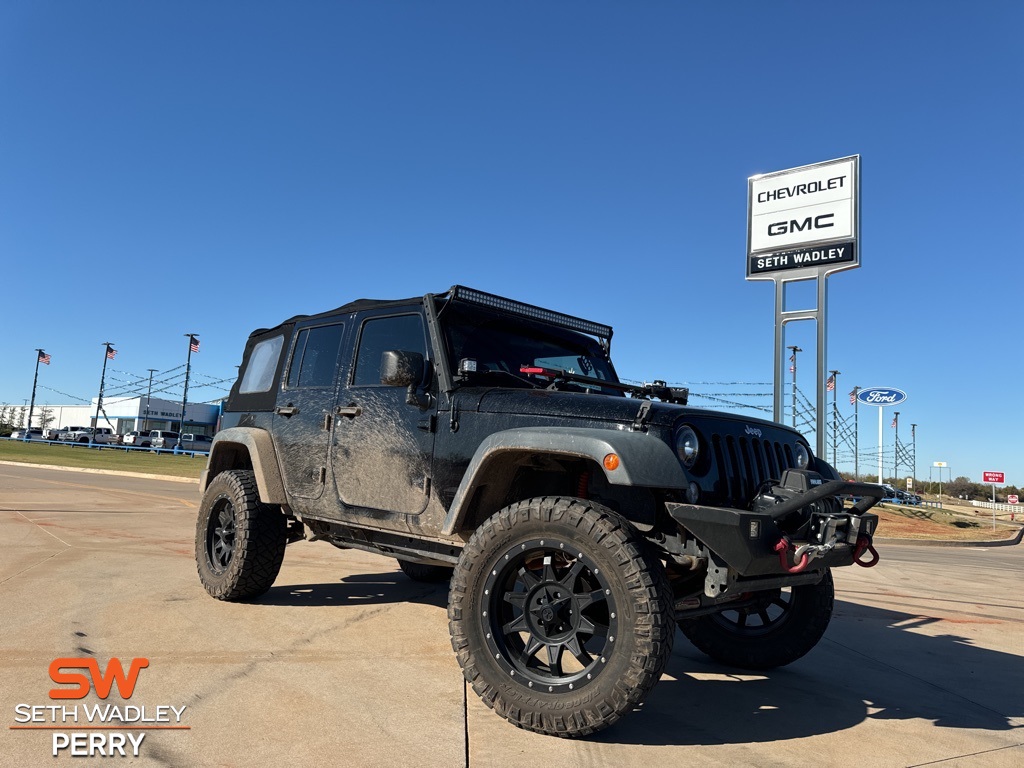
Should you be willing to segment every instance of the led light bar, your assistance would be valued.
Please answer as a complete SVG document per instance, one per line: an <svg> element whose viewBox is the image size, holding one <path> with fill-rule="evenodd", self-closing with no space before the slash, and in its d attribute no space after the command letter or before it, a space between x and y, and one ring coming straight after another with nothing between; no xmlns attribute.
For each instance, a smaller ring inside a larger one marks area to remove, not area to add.
<svg viewBox="0 0 1024 768"><path fill-rule="evenodd" d="M493 308L567 329L585 333L610 343L613 331L611 326L586 320L474 289L456 285L450 291L451 300Z"/></svg>

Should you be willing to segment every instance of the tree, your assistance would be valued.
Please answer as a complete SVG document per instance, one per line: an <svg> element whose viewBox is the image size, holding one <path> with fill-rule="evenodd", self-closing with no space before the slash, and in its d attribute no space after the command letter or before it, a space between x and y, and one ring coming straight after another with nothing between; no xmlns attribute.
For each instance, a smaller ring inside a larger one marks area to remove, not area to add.
<svg viewBox="0 0 1024 768"><path fill-rule="evenodd" d="M45 429L51 425L55 420L52 408L43 406L40 410L38 419L40 428Z"/></svg>
<svg viewBox="0 0 1024 768"><path fill-rule="evenodd" d="M982 486L973 482L965 476L960 476L944 485L944 492L953 497L962 497L969 499L984 498Z"/></svg>

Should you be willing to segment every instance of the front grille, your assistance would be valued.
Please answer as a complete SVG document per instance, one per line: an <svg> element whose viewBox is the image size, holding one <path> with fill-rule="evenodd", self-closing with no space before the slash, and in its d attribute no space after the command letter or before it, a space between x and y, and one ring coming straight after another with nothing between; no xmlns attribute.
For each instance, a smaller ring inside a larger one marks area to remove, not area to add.
<svg viewBox="0 0 1024 768"><path fill-rule="evenodd" d="M739 436L713 434L711 440L715 466L718 471L718 482L715 489L717 495L724 496L729 506L746 509L750 504L760 485L768 479L779 480L784 470L795 467L792 447L779 442Z"/></svg>

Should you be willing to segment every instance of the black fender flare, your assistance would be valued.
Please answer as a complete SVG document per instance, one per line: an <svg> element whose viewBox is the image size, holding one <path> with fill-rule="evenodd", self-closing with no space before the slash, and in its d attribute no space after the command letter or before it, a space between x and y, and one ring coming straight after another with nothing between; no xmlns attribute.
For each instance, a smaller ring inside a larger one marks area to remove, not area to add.
<svg viewBox="0 0 1024 768"><path fill-rule="evenodd" d="M547 427L536 427L505 430L491 434L480 444L468 466L443 523L441 534L448 536L456 534L466 514L475 490L486 482L489 471L495 464L514 453L557 455L590 459L601 467L608 482L613 485L669 489L686 489L687 480L675 453L665 442L644 432L621 431L612 429ZM615 469L608 469L603 460L608 454L618 455L619 463Z"/></svg>

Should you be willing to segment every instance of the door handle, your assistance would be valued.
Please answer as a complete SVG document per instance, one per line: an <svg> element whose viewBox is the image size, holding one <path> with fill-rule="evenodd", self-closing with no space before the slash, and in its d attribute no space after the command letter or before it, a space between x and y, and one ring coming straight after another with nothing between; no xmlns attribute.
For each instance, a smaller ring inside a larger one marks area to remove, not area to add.
<svg viewBox="0 0 1024 768"><path fill-rule="evenodd" d="M299 413L299 408L292 405L286 406L280 406L275 408L275 413L283 416L290 417Z"/></svg>
<svg viewBox="0 0 1024 768"><path fill-rule="evenodd" d="M352 404L345 407L340 406L336 408L337 415L353 418L362 414L362 407Z"/></svg>

